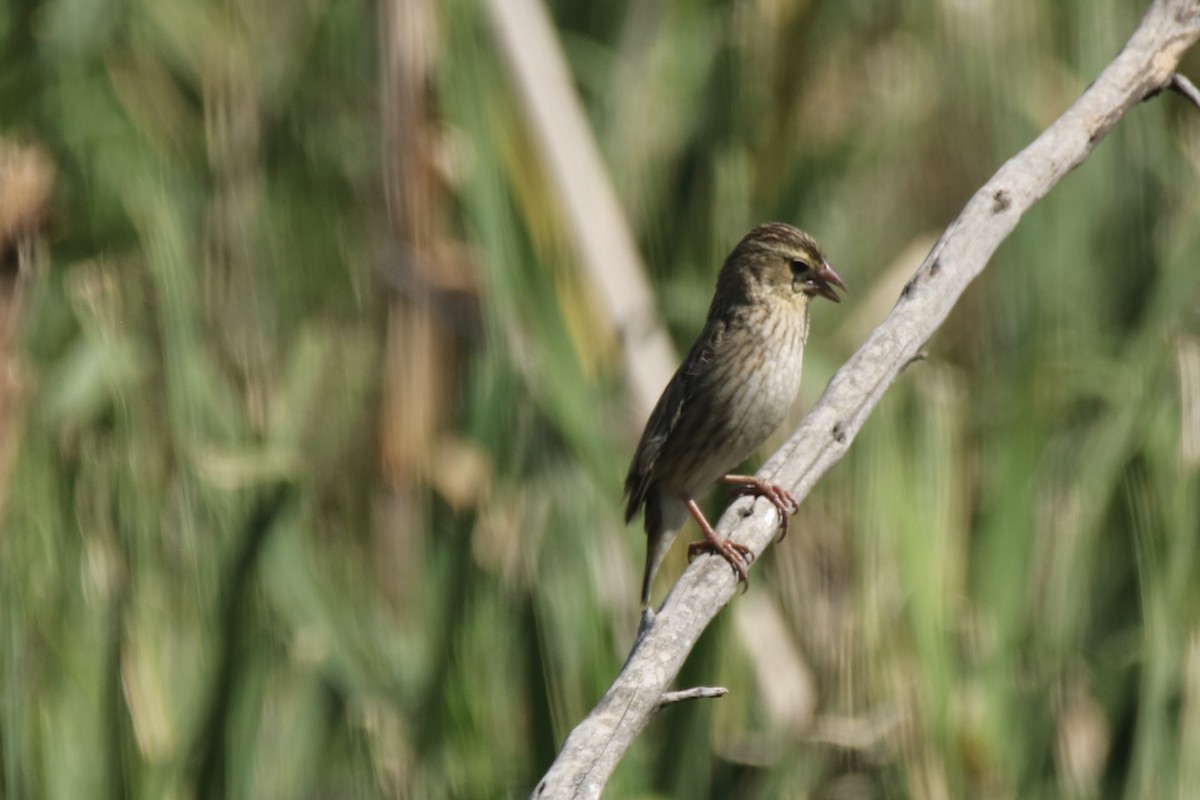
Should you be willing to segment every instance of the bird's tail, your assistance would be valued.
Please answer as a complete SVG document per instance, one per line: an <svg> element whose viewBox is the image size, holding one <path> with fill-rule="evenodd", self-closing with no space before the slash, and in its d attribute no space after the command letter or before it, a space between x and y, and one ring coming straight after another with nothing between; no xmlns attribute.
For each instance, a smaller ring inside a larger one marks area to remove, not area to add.
<svg viewBox="0 0 1200 800"><path fill-rule="evenodd" d="M688 518L687 506L677 498L663 498L655 492L647 497L645 507L645 529L647 536L647 553L642 588L642 604L644 609L650 608L651 585L653 577L669 549L675 537Z"/></svg>

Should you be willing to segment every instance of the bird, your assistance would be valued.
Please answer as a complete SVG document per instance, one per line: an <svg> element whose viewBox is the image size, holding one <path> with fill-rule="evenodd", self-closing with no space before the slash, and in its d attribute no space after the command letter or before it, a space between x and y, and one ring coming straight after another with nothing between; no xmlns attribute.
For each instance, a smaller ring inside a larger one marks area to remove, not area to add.
<svg viewBox="0 0 1200 800"><path fill-rule="evenodd" d="M689 561L701 552L717 553L727 561L742 584L748 585L747 567L754 554L746 546L718 537L695 500L717 482L733 485L736 493L766 497L780 514L781 537L786 534L788 519L799 507L787 489L755 476L728 474L751 455L782 422L799 391L803 353L809 330L809 300L817 296L841 302L833 286L849 291L812 236L787 223L773 222L756 226L740 240L722 264L704 328L658 400L641 435L625 481L625 520L627 524L643 509L647 548L641 600L645 615L650 613L651 580L690 513L705 537L688 545Z"/></svg>

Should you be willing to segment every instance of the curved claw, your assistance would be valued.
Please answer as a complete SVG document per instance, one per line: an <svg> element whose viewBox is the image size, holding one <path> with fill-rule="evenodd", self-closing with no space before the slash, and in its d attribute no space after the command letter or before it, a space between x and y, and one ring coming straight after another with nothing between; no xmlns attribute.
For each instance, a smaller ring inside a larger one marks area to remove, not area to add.
<svg viewBox="0 0 1200 800"><path fill-rule="evenodd" d="M778 541L782 541L788 532L790 517L798 511L799 504L787 489L779 485L754 476L743 476L727 475L721 480L734 486L733 492L734 496L750 495L764 497L774 506L779 514L781 531Z"/></svg>
<svg viewBox="0 0 1200 800"><path fill-rule="evenodd" d="M743 591L748 587L748 575L746 567L754 560L754 554L749 547L726 539L711 540L707 538L690 543L687 550L689 563L699 553L711 553L719 555L727 561L736 574L739 582L744 584Z"/></svg>

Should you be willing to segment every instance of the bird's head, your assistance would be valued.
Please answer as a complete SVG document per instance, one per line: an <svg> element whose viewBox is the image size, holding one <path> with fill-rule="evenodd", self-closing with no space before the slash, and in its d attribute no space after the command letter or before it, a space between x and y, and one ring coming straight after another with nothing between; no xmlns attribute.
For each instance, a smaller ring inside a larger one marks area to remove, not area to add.
<svg viewBox="0 0 1200 800"><path fill-rule="evenodd" d="M829 264L817 242L808 234L788 224L775 222L757 226L742 239L727 259L718 278L718 296L724 288L727 293L741 295L748 299L767 297L803 299L818 295L836 302L841 302L833 287L848 291L842 279Z"/></svg>

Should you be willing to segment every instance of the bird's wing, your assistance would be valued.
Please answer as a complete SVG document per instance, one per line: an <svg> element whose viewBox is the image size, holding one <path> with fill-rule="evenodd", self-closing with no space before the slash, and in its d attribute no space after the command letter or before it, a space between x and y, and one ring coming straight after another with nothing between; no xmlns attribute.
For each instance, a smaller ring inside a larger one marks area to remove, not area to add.
<svg viewBox="0 0 1200 800"><path fill-rule="evenodd" d="M626 523L632 520L644 502L650 485L650 478L664 443L677 424L682 413L685 397L683 372L680 368L671 379L651 414L634 455L625 483L625 492L627 499L625 514Z"/></svg>
<svg viewBox="0 0 1200 800"><path fill-rule="evenodd" d="M655 466L664 444L677 428L687 406L688 397L693 396L695 386L724 334L725 322L711 319L682 364L671 379L651 414L634 455L625 483L627 501L625 519L627 523L634 517L645 500Z"/></svg>

